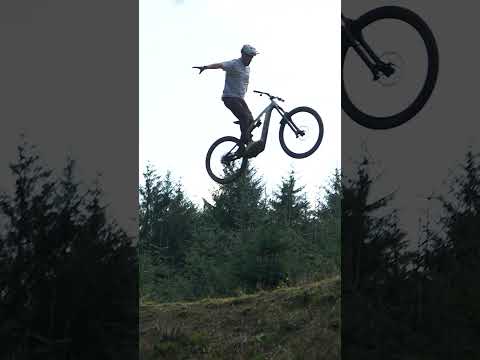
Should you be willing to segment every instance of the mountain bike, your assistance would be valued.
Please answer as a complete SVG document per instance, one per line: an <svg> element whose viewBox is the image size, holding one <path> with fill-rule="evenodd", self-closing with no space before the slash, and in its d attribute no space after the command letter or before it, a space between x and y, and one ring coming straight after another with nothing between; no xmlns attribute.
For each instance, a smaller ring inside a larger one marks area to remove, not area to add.
<svg viewBox="0 0 480 360"><path fill-rule="evenodd" d="M431 96L435 86L439 70L439 53L434 35L423 19L410 10L396 6L384 6L372 10L354 20L342 15L342 109L358 124L371 129L390 129L403 124L413 118L425 105ZM401 89L398 85L403 83L413 89Z"/></svg>
<svg viewBox="0 0 480 360"><path fill-rule="evenodd" d="M217 139L210 147L206 156L206 168L209 175L216 183L227 184L237 179L247 167L248 159L255 157L265 149L272 112L276 110L281 116L279 132L280 145L286 154L297 159L308 157L316 151L321 143L324 131L322 119L316 111L309 107L301 106L287 112L276 102L284 102L284 99L265 92L255 90L253 91L261 96L265 95L269 97L270 103L248 127L247 134L251 134L254 129L261 126L264 118L260 141L251 142L247 147L237 137L227 136Z"/></svg>

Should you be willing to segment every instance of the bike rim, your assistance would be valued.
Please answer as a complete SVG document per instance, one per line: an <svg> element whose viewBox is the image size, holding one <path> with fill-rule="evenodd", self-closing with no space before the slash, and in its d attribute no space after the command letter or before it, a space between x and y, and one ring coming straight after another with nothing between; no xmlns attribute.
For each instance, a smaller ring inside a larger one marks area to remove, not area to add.
<svg viewBox="0 0 480 360"><path fill-rule="evenodd" d="M382 18L369 23L360 30L365 40L386 64L390 62L397 71L389 78L382 74L378 81L372 81L372 74L370 70L351 47L347 50L342 69L343 86L351 102L363 113L376 118L387 118L402 112L413 104L422 90L427 79L429 70L429 58L428 49L420 33L410 24L400 19ZM396 39L401 32L402 41L393 46L391 38Z"/></svg>
<svg viewBox="0 0 480 360"><path fill-rule="evenodd" d="M234 155L239 148L237 142L233 140L227 140L220 143L214 148L210 155L209 162L209 169L212 176L217 180L223 180L227 181L231 178L236 177L242 169L244 159Z"/></svg>
<svg viewBox="0 0 480 360"><path fill-rule="evenodd" d="M292 121L298 129L304 133L303 135L299 134L292 130L288 124L285 125L283 135L283 140L287 148L292 152L296 154L305 154L315 147L320 136L320 128L316 117L310 113L303 111L289 115Z"/></svg>

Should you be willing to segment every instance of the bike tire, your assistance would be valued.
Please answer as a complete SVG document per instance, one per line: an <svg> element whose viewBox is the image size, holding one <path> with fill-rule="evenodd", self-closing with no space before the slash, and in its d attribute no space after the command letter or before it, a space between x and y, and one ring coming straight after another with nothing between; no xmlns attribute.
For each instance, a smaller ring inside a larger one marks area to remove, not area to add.
<svg viewBox="0 0 480 360"><path fill-rule="evenodd" d="M220 138L213 143L210 147L207 153L205 163L207 172L212 179L216 182L220 184L227 184L232 182L236 180L244 172L246 168L249 160L243 156L241 165L238 170L233 173L229 176L222 178L215 175L211 169L211 158L212 154L216 147L222 143L227 141L234 142L238 144L240 143L240 139L236 138L232 136L227 136Z"/></svg>
<svg viewBox="0 0 480 360"><path fill-rule="evenodd" d="M374 116L364 113L351 101L345 88L343 76L343 69L347 53L351 46L347 38L342 31L342 108L350 117L354 121L360 125L370 129L381 130L394 128L401 125L410 120L421 111L431 96L435 87L439 70L439 56L437 44L434 36L430 29L423 19L413 12L407 9L396 6L384 6L372 10L359 17L352 25L353 32L360 32L369 25L376 21L387 19L393 19L403 21L409 24L419 33L425 44L428 58L428 67L427 76L423 85L418 95L409 106L400 112L391 116L381 117Z"/></svg>
<svg viewBox="0 0 480 360"><path fill-rule="evenodd" d="M285 153L291 157L299 159L301 158L305 158L313 154L317 150L321 143L323 138L324 130L323 122L319 114L313 109L309 107L302 106L295 108L289 112L288 111L288 116L292 116L297 113L304 112L311 114L315 118L319 128L318 138L316 140L314 145L308 150L302 153L298 153L293 151L289 149L285 142L284 134L286 123L285 121L282 121L280 126L279 133L279 138L280 144Z"/></svg>

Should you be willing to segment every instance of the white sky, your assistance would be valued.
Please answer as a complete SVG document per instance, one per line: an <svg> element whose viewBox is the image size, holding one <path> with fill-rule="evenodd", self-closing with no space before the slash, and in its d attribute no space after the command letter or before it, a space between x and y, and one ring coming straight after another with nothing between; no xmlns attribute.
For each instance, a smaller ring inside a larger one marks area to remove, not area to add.
<svg viewBox="0 0 480 360"><path fill-rule="evenodd" d="M255 118L268 103L268 99L254 94L253 90L266 91L286 99L282 106L286 111L298 106L313 107L322 117L325 131L323 141L318 150L310 158L296 160L285 154L278 141L279 116L275 112L272 116L266 149L252 162L264 179L269 193L280 183L280 179L292 168L297 172L301 184L305 184L311 200L317 195L319 187L325 185L335 168L340 167L340 1L290 0L242 0L140 0L140 119L139 180L143 183L142 174L148 161L162 174L170 170L176 179L180 179L189 198L198 204L202 197L209 199L211 192L218 185L208 177L205 167L205 155L211 143L221 136L230 135L239 136L239 126L232 123L236 119L220 100L224 84L224 72L220 70L207 70L200 75L193 67L238 58L242 44L248 43L256 47L260 53L250 64L250 84L245 98ZM256 128L253 139L259 137L260 131Z"/></svg>

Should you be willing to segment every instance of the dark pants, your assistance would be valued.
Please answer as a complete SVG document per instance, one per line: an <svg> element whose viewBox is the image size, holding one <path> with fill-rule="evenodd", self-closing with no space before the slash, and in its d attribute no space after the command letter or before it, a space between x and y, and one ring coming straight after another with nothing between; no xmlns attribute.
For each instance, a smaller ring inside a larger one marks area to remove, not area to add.
<svg viewBox="0 0 480 360"><path fill-rule="evenodd" d="M252 115L244 99L236 97L224 97L222 99L225 105L238 119L240 123L241 135L241 139L240 137L241 142L246 143L247 138L246 133L249 126L254 120Z"/></svg>

